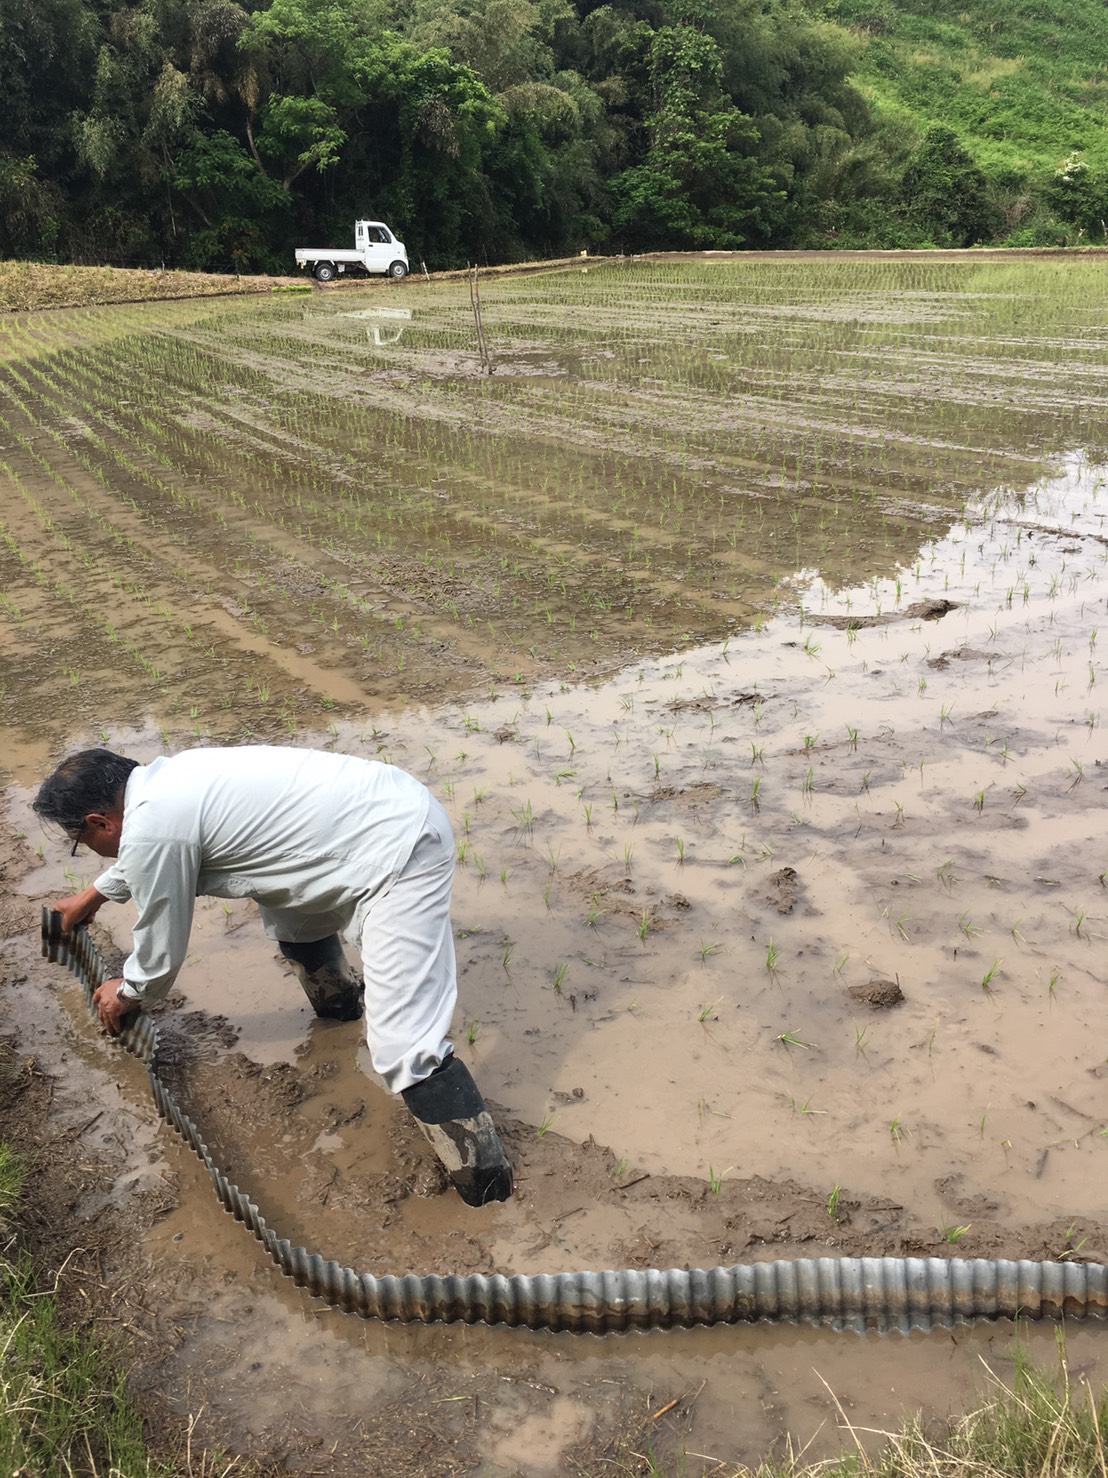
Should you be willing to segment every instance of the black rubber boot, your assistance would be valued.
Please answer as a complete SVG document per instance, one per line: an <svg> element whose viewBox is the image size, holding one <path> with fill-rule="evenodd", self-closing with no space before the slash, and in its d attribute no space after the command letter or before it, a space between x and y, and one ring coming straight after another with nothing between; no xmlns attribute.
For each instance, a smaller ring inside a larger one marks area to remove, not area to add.
<svg viewBox="0 0 1108 1478"><path fill-rule="evenodd" d="M402 1091L402 1097L449 1174L456 1191L467 1205L479 1207L493 1201L507 1201L513 1193L513 1172L479 1090L465 1065L451 1054L429 1078Z"/></svg>
<svg viewBox="0 0 1108 1478"><path fill-rule="evenodd" d="M321 940L308 943L277 942L282 953L291 963L317 1017L346 1021L361 1018L364 1010L364 986L361 978L348 962L338 935L334 934Z"/></svg>

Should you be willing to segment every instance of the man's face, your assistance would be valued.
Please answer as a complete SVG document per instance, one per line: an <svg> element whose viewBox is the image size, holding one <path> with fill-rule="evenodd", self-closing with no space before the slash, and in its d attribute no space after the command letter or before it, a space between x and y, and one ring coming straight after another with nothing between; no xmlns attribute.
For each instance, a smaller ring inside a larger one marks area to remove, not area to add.
<svg viewBox="0 0 1108 1478"><path fill-rule="evenodd" d="M91 813L87 815L81 831L74 838L75 843L83 844L100 857L112 859L118 856L124 813L120 810L109 813Z"/></svg>

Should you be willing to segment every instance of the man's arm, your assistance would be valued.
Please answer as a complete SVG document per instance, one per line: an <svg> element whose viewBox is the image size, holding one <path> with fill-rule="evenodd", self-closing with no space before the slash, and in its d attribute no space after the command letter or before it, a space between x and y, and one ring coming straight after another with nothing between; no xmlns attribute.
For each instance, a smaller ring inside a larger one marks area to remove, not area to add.
<svg viewBox="0 0 1108 1478"><path fill-rule="evenodd" d="M71 933L83 924L89 922L107 899L94 885L90 885L80 892L62 899L53 905L55 911L61 914L63 931Z"/></svg>
<svg viewBox="0 0 1108 1478"><path fill-rule="evenodd" d="M132 950L123 967L128 988L140 1002L159 999L168 993L187 954L201 860L200 846L190 843L153 841L127 848L127 874L139 915L132 929Z"/></svg>

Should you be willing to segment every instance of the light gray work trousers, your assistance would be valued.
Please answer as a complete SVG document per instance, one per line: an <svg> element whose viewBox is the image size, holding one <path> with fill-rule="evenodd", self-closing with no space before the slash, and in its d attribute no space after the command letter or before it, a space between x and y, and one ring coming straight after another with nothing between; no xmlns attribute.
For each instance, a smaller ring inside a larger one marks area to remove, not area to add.
<svg viewBox="0 0 1108 1478"><path fill-rule="evenodd" d="M447 1035L457 999L456 961L450 916L455 847L450 821L440 803L432 796L425 827L404 867L388 890L374 898L364 917L360 941L365 987L365 1035L373 1066L391 1092L398 1093L429 1076L453 1049Z"/></svg>

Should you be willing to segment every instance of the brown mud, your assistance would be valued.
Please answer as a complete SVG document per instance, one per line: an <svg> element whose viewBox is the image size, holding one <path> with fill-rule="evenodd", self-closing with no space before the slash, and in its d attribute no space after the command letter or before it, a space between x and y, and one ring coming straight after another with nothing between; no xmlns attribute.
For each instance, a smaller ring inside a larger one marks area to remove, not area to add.
<svg viewBox="0 0 1108 1478"><path fill-rule="evenodd" d="M1105 468L1095 446L1105 351L1092 329L1079 350L1071 298L1008 342L1041 278L969 279L814 287L802 302L788 264L710 300L702 281L634 268L623 301L578 302L579 274L504 290L485 315L536 341L560 371L559 395L536 398L532 376L469 377L457 311L431 297L353 408L369 417L405 384L395 408L360 432L375 461L354 461L355 411L319 406L352 376L345 318L219 316L201 325L210 390L129 409L121 383L140 372L143 345L91 321L79 352L34 323L7 364L8 561L3 610L9 821L3 865L3 1134L42 1142L32 1199L44 1241L75 1252L67 1275L135 1341L134 1386L238 1450L301 1472L635 1472L648 1451L692 1474L803 1444L814 1457L842 1446L841 1416L880 1429L914 1408L948 1414L980 1392L980 1357L1003 1375L1016 1348L1008 1327L869 1339L790 1329L704 1330L596 1340L497 1330L376 1326L320 1309L281 1278L216 1202L199 1164L155 1119L141 1070L96 1033L72 981L36 956L37 907L95 875L41 834L28 809L32 785L61 749L107 741L141 758L202 741L277 737L396 761L423 777L451 809L460 857L454 909L461 981L455 1040L493 1107L519 1169L513 1203L477 1213L456 1202L402 1111L372 1081L356 1024L317 1023L245 904L200 900L190 959L160 1017L175 1085L227 1169L285 1235L370 1272L546 1271L723 1263L839 1253L1108 1258L1108 1068L1104 1054L1103 660ZM861 360L849 309L894 328L842 441L832 382L811 379L821 357ZM748 366L776 377L763 394L712 379L711 359L786 307L808 338L790 351L766 337ZM1066 417L1027 401L1000 415L980 376L1012 366L1033 386L1056 352L1075 358ZM972 321L960 376L936 364L888 419L937 322L946 355ZM1070 1367L1103 1382L1102 1329L1069 1329ZM197 341L195 319L162 318L152 337L175 355ZM107 950L126 950L127 909L104 909L96 935ZM112 349L115 406L79 357ZM1049 1359L1053 1331L1028 1330L1032 1352Z"/></svg>

